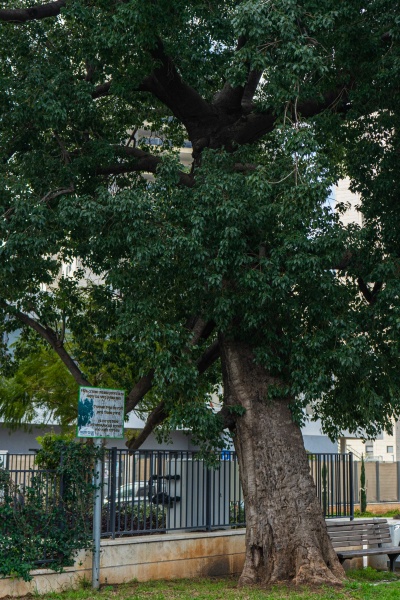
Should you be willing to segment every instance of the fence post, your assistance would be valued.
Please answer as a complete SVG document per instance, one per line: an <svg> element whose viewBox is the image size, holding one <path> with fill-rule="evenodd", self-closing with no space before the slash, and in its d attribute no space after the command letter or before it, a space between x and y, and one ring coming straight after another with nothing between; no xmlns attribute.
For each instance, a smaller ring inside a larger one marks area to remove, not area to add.
<svg viewBox="0 0 400 600"><path fill-rule="evenodd" d="M353 454L351 451L349 454L349 485L350 507L350 521L354 520L354 481L353 458Z"/></svg>
<svg viewBox="0 0 400 600"><path fill-rule="evenodd" d="M353 471L354 475L353 479L354 485L354 503L359 502L359 492L360 494L359 487L359 479L358 466L358 462L354 460L354 456L353 459Z"/></svg>
<svg viewBox="0 0 400 600"><path fill-rule="evenodd" d="M380 502L380 478L379 461L377 461L376 464L376 501L379 502Z"/></svg>
<svg viewBox="0 0 400 600"><path fill-rule="evenodd" d="M115 528L116 506L116 478L117 456L117 447L111 447L110 466L110 496L109 500L110 512L110 526L112 537L112 539L115 539Z"/></svg>
<svg viewBox="0 0 400 600"><path fill-rule="evenodd" d="M93 528L93 542L92 565L92 589L99 589L100 585L100 560L101 538L102 512L102 486L103 464L102 459L98 456L95 463L93 479L93 483L95 487L94 492ZM102 443L102 439L95 439L94 444L97 450L100 450Z"/></svg>
<svg viewBox="0 0 400 600"><path fill-rule="evenodd" d="M324 454L321 472L321 488L322 496L323 514L326 519L327 513L327 497L328 491L327 474L326 457Z"/></svg>
<svg viewBox="0 0 400 600"><path fill-rule="evenodd" d="M400 461L397 461L397 497L397 501L400 502Z"/></svg>
<svg viewBox="0 0 400 600"><path fill-rule="evenodd" d="M207 531L211 531L211 500L212 496L211 491L211 470L207 465L206 476L206 529Z"/></svg>

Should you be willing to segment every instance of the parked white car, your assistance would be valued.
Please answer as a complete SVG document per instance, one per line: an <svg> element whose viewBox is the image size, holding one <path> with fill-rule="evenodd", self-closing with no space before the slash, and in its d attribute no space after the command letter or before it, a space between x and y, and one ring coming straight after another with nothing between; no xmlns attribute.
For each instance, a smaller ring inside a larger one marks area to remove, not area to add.
<svg viewBox="0 0 400 600"><path fill-rule="evenodd" d="M116 490L116 504L129 504L143 502L145 497L147 498L149 493L149 484L144 481L140 481L123 485ZM110 501L110 496L104 499L104 504L108 504ZM151 494L155 493L154 486L152 486ZM110 488L108 489L109 493L110 493Z"/></svg>

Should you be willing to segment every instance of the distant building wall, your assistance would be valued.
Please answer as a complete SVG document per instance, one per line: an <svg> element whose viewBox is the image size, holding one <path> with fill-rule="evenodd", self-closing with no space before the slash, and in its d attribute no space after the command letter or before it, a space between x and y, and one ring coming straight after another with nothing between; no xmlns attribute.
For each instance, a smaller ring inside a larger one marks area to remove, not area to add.
<svg viewBox="0 0 400 600"><path fill-rule="evenodd" d="M304 445L306 450L310 453L338 453L338 447L337 442L332 442L327 436L317 435L303 435Z"/></svg>
<svg viewBox="0 0 400 600"><path fill-rule="evenodd" d="M28 432L21 429L14 431L10 431L4 424L0 424L0 450L6 450L10 453L27 453L31 450L39 449L40 446L36 438L50 432L60 433L60 427L55 425L43 426L33 426ZM196 450L197 446L192 443L190 434L188 435L184 432L176 431L171 434L171 444L165 443L159 444L152 433L141 447L142 450L150 449L181 450ZM125 440L107 440L106 447L116 447L120 449L126 449Z"/></svg>
<svg viewBox="0 0 400 600"><path fill-rule="evenodd" d="M345 203L349 204L349 207L344 214L341 215L341 220L344 225L347 225L351 223L355 223L362 227L362 214L357 210L357 206L361 203L360 197L349 190L350 179L346 178L339 181L337 186L335 186L333 191L335 199L335 203Z"/></svg>

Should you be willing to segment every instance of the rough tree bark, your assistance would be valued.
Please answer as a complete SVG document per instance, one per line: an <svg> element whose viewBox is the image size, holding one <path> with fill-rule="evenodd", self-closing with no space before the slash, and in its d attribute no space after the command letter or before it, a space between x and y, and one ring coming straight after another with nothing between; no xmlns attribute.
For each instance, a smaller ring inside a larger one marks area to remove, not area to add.
<svg viewBox="0 0 400 600"><path fill-rule="evenodd" d="M330 541L309 468L300 428L293 422L288 399L267 400L268 386L278 382L267 375L263 368L256 365L250 347L241 342L223 340L222 345L222 359L225 403L230 406L239 405L245 409L245 413L236 419L234 442L237 453L246 509L246 556L240 584L269 584L281 581L291 581L297 584L340 584L345 575Z"/></svg>

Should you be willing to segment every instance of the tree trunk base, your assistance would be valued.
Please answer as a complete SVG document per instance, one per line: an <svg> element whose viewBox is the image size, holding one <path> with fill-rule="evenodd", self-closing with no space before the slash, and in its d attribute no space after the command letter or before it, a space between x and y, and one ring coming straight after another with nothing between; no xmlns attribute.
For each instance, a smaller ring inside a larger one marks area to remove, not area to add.
<svg viewBox="0 0 400 600"><path fill-rule="evenodd" d="M246 511L246 558L239 585L257 584L266 585L281 582L310 585L340 585L346 575L332 546L311 475L300 429L293 421L287 398L277 399L268 398L268 386L280 384L267 375L265 370L255 364L251 350L242 343L224 341L222 355L225 404L244 407L245 413L237 418L234 442L238 457Z"/></svg>

